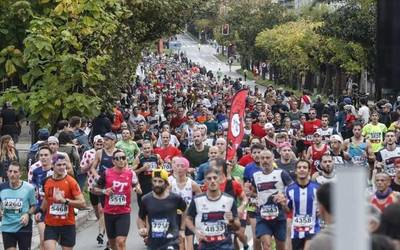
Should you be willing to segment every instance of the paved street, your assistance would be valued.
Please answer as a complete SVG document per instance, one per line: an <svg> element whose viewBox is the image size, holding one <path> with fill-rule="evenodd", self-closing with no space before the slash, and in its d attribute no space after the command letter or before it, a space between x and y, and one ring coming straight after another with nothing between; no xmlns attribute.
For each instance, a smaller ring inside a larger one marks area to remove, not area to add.
<svg viewBox="0 0 400 250"><path fill-rule="evenodd" d="M182 45L182 49L186 54L190 60L205 66L209 69L216 71L220 68L223 73L234 78L241 77L235 71L240 67L236 66L232 66L232 72L229 72L229 66L224 62L222 62L213 55L216 54L216 49L209 45L201 45L200 54L199 52L197 43L188 36L186 35L179 35L178 38ZM79 250L88 249L101 249L105 248L97 245L96 239L98 232L98 223L94 221L88 221L78 230L80 231L77 236L77 244L75 249ZM127 245L127 249L133 249L137 250L146 249L142 239L137 232L136 221L138 209L135 197L132 202L131 225L130 232L128 238ZM254 81L246 81L253 88L255 84ZM248 229L247 235L251 238L252 237ZM263 85L258 87L263 91Z"/></svg>
<svg viewBox="0 0 400 250"><path fill-rule="evenodd" d="M226 62L222 62L214 55L217 53L215 48L210 45L201 45L200 52L198 49L198 43L189 36L187 35L178 35L178 40L183 44L181 49L186 54L188 58L194 62L198 63L202 66L206 66L207 70L211 70L215 72L220 68L223 74L230 76L235 79L240 77L244 78L235 71L241 67L239 66L232 66L232 72L229 71L229 67ZM255 85L255 81L248 81L245 83L253 89ZM266 88L264 86L258 85L258 87L261 91L265 91Z"/></svg>

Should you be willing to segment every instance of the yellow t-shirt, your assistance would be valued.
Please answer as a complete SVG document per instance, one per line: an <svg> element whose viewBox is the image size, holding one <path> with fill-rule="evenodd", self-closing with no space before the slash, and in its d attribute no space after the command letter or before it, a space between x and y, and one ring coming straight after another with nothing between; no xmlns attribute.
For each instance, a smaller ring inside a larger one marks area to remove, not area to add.
<svg viewBox="0 0 400 250"><path fill-rule="evenodd" d="M387 128L385 124L379 123L376 125L371 124L373 123L369 123L363 127L362 131L362 135L366 137L371 142L371 146L374 153L379 151L379 150L383 148L383 138L385 132L386 134L387 130Z"/></svg>

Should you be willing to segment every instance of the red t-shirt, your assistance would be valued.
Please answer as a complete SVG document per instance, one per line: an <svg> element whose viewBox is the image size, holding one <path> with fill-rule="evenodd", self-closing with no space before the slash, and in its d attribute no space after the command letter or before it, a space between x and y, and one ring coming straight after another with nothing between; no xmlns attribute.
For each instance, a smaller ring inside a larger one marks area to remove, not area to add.
<svg viewBox="0 0 400 250"><path fill-rule="evenodd" d="M306 139L304 143L307 145L311 145L313 142L313 135L316 130L321 127L321 120L317 119L313 120L315 121L305 121L303 127L304 125L304 134L306 138Z"/></svg>
<svg viewBox="0 0 400 250"><path fill-rule="evenodd" d="M161 159L164 160L168 157L171 159L176 156L180 156L182 155L181 151L177 148L171 145L169 145L169 146L165 148L159 147L154 149L154 153L160 155Z"/></svg>
<svg viewBox="0 0 400 250"><path fill-rule="evenodd" d="M187 122L187 118L186 116L181 118L177 117L172 118L171 122L170 123L170 124L172 128L176 128L180 127L183 123Z"/></svg>
<svg viewBox="0 0 400 250"><path fill-rule="evenodd" d="M45 217L45 224L50 226L54 226L75 225L75 217L74 210L72 206L57 202L54 199L54 191L57 190L63 193L64 198L69 199L73 199L82 193L78 184L74 178L68 175L62 179L56 180L51 177L46 179L43 184L43 187L47 204L46 212Z"/></svg>
<svg viewBox="0 0 400 250"><path fill-rule="evenodd" d="M242 166L244 166L244 167L248 165L250 163L254 161L254 160L251 155L252 154L247 154L245 155L240 159L238 163Z"/></svg>
<svg viewBox="0 0 400 250"><path fill-rule="evenodd" d="M261 139L262 138L267 135L266 134L266 133L264 129L264 126L262 126L258 123L254 123L256 124L252 124L252 134L256 137Z"/></svg>

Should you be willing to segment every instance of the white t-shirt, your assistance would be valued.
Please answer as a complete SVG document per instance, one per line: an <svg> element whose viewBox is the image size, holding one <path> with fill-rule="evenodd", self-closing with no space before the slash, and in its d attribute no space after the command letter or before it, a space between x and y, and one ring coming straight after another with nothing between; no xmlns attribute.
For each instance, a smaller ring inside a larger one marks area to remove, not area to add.
<svg viewBox="0 0 400 250"><path fill-rule="evenodd" d="M368 107L364 105L359 109L358 113L358 117L359 116L362 118L363 122L364 125L368 123L369 121L369 116L370 116L369 112L370 112Z"/></svg>

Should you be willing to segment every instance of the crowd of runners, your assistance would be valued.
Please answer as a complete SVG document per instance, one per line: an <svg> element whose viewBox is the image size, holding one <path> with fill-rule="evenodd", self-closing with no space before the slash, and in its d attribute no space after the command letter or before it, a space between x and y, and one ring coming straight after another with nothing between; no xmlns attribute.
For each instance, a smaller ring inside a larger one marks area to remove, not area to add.
<svg viewBox="0 0 400 250"><path fill-rule="evenodd" d="M306 90L301 96L269 85L265 91L249 86L241 78L235 79L223 75L221 70L212 71L193 63L182 53L169 56L145 53L135 82L121 94L112 110L105 110L97 117L89 121L83 117L72 117L58 122L57 131L53 136L45 127L37 132L38 140L31 146L27 166L19 164L13 140L15 134L7 135L7 130L2 130L0 160L1 178L0 195L4 249L31 249L32 226L37 226L40 234L40 249L55 250L58 243L64 249L72 249L77 240L94 241L108 249L125 249L129 230L135 230L143 239L143 247L160 250L168 249L256 249L299 250L334 249L335 215L333 211L332 192L339 168L360 168L365 170L367 187L365 199L369 202L368 227L373 249L400 249L400 146L400 100L382 100L372 103L365 99L356 99L346 91L338 99L330 96L326 102L320 95L312 98ZM226 161L227 134L231 101L235 93L244 87L249 89L244 120L244 137L233 159ZM78 209L87 209L91 206L98 221L98 234L92 239L82 239L76 236L75 215ZM135 199L140 210L133 213L137 218L137 225L131 225L131 210ZM28 172L27 179L22 179L23 172ZM85 203L84 190L90 198ZM246 231L246 227L251 228L251 238Z"/></svg>

